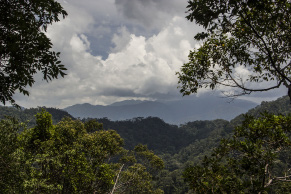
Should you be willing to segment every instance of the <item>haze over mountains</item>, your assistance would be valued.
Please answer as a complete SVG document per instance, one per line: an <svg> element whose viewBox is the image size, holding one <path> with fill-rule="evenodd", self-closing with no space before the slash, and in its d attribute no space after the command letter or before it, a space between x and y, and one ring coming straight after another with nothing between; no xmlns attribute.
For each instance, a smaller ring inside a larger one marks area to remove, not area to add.
<svg viewBox="0 0 291 194"><path fill-rule="evenodd" d="M168 101L146 101L128 100L114 103L106 106L98 105L92 105L87 103L70 106L64 109L66 111L74 117L87 118L102 118L106 117L111 120L125 120L140 117L158 117L171 124L182 124L190 121L199 120L206 120L221 119L230 120L242 113L247 112L250 108L254 108L257 104L249 101L236 99L230 103L230 99L213 96L203 96L199 97L183 98L182 100Z"/></svg>

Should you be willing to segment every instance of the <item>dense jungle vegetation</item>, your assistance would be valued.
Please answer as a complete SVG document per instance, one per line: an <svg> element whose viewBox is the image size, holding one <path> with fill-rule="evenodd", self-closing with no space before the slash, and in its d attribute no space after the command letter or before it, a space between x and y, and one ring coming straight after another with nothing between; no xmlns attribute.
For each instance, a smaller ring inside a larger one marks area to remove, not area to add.
<svg viewBox="0 0 291 194"><path fill-rule="evenodd" d="M6 149L1 151L4 162L2 166L2 175L7 174L1 178L7 180L2 183L4 188L14 190L18 184L18 191L41 191L45 192L60 191L66 188L71 192L79 193L84 191L109 192L113 189L115 182L122 186L116 187L116 193L124 191L129 193L137 188L143 192L186 193L192 189L191 183L187 182L193 174L191 170L196 165L206 164L205 156L211 157L215 148L221 146L221 139L231 139L235 133L235 126L245 123L243 114L230 121L222 120L188 122L179 126L167 124L163 120L154 117L142 118L135 118L123 121L111 121L105 118L89 118L81 120L75 119L66 112L58 109L41 107L21 110L11 107L0 107L1 127L1 143ZM278 115L289 115L285 118L289 129L285 127L286 141L290 143L290 107L288 95L271 102L265 102L253 109L249 110L248 115L259 118L264 111ZM290 168L291 152L283 148L290 148L289 144L282 146L282 153L276 157L276 164L272 168L283 177L281 170ZM274 187L275 191L287 191L290 186L290 182L284 182L283 186ZM75 181L88 177L89 182L78 185ZM131 174L133 169L138 170L139 176ZM8 164L12 166L10 170L6 170ZM91 170L97 166L97 173ZM15 118L5 118L4 114ZM77 157L75 153L83 153ZM103 190L98 190L102 184ZM106 179L101 183L99 179ZM6 128L10 129L9 134ZM237 189L242 189L238 185ZM67 181L66 183L59 180Z"/></svg>
<svg viewBox="0 0 291 194"><path fill-rule="evenodd" d="M195 35L194 39L201 43L200 47L192 50L188 56L189 61L182 66L178 75L180 92L184 95L196 94L201 88L218 89L225 87L233 88L224 95L232 97L273 90L283 86L288 91L288 95L273 102L265 102L245 115L241 115L229 122L224 120L204 121L193 121L180 126L170 125L158 118L136 118L125 121L111 121L107 119L89 118L82 120L76 119L61 110L51 108L21 109L0 107L1 120L0 125L0 193L170 193L291 193L291 116L290 112L291 88L290 37L291 27L290 20L291 6L289 0L241 0L237 1L227 0L189 0L186 13L188 20L201 26L204 30ZM39 73L46 82L66 76L66 67L60 62L60 53L52 50L52 43L46 35L47 26L68 16L61 4L54 0L0 0L0 102L4 105L8 103L20 108L14 98L15 92L29 96L28 86L32 87L35 82L35 74ZM237 72L238 68L246 70L248 75L244 76Z"/></svg>

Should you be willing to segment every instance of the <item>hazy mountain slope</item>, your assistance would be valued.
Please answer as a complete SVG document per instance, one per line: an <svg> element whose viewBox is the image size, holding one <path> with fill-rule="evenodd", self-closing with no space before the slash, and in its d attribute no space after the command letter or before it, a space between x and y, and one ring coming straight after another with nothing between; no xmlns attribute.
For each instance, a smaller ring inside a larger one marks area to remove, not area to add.
<svg viewBox="0 0 291 194"><path fill-rule="evenodd" d="M157 117L164 117L170 109L164 104L159 102L153 102L145 101L147 102L140 101L140 103L134 104L128 104L115 106L115 105L111 106L91 105L87 103L85 104L79 104L68 107L64 109L64 110L68 112L75 117L85 118L89 117L94 118L102 118L107 117L112 120L124 120L133 118L138 117L146 117L150 116ZM121 103L123 102L118 102Z"/></svg>
<svg viewBox="0 0 291 194"><path fill-rule="evenodd" d="M195 98L172 101L161 102L153 101L141 101L129 100L115 103L111 105L107 106L84 104L78 104L63 109L75 117L86 118L88 117L93 118L101 118L106 117L112 120L122 120L131 119L137 117L158 117L164 120L165 122L173 124L180 124L191 121L200 120L209 120L220 119L231 120L236 116L247 111L257 105L249 101L239 100L235 100L234 102L228 103L228 99L211 96L206 96L199 98Z"/></svg>
<svg viewBox="0 0 291 194"><path fill-rule="evenodd" d="M243 115L239 115L234 119L229 122L221 120L203 121L196 121L187 123L179 127L179 130L185 130L193 134L194 136L190 144L182 148L175 154L165 154L161 156L165 163L166 168L164 173L160 175L160 180L159 184L164 185L163 189L166 191L165 187L172 191L164 193L187 193L187 188L184 183L183 179L180 178L186 166L199 164L206 155L210 155L213 149L218 146L221 139L230 136L235 126L239 125L243 119ZM267 102L262 102L261 105L249 110L247 113L255 116L259 116L261 112L267 111L276 114L291 114L291 107L289 97L285 96L277 99L278 100ZM166 183L163 183L163 180L166 180ZM173 190L179 192L172 192Z"/></svg>
<svg viewBox="0 0 291 194"><path fill-rule="evenodd" d="M290 100L288 96L284 96L272 101L264 101L259 105L253 108L246 112L246 114L252 115L256 117L259 117L261 114L262 113L266 111L273 114L285 114L283 115L291 114L291 107ZM239 124L244 118L242 113L241 115L239 115L235 118L230 121L234 124Z"/></svg>
<svg viewBox="0 0 291 194"><path fill-rule="evenodd" d="M211 96L202 96L204 97L177 101L173 101L166 104L173 110L175 110L175 114L173 118L171 118L173 122L179 124L199 120L212 120L219 119L230 120L239 114L247 112L249 109L254 107L258 104L248 101L240 100L237 99L233 101L229 102L230 100L226 98L222 98Z"/></svg>
<svg viewBox="0 0 291 194"><path fill-rule="evenodd" d="M21 122L27 122L28 126L31 127L35 125L35 120L36 122L35 115L40 112L43 108L52 115L53 123L55 124L60 121L63 117L69 117L73 118L70 114L63 110L54 108L48 108L44 107L25 109L17 109L13 107L0 106L0 119L4 119L6 115L7 116L11 116L16 118Z"/></svg>
<svg viewBox="0 0 291 194"><path fill-rule="evenodd" d="M174 153L191 143L194 137L191 133L185 130L180 130L178 126L174 125L171 125L156 117L150 117L146 118L137 118L129 120L117 121L111 121L105 118L101 119L97 119L98 122L102 123L105 129L112 129L117 131L121 136L124 140L125 144L125 148L129 149L133 149L139 143L147 145L149 149L153 150L156 153L162 154L165 153Z"/></svg>
<svg viewBox="0 0 291 194"><path fill-rule="evenodd" d="M189 122L179 127L180 130L189 132L194 136L192 142L187 146L181 149L178 153L173 156L171 160L175 160L177 164L186 165L190 163L194 163L199 161L205 155L209 154L211 150L219 143L221 138L230 135L233 130L235 126L240 125L244 118L243 113L229 122L224 120L200 121ZM267 102L263 102L259 105L254 108L250 109L246 114L252 115L256 117L260 116L261 112L267 111L274 114L291 114L291 107L289 97L285 96L276 100Z"/></svg>
<svg viewBox="0 0 291 194"><path fill-rule="evenodd" d="M179 127L180 131L186 131L191 134L193 138L190 144L182 148L175 154L171 158L166 161L168 166L168 170L174 170L186 165L197 163L206 155L210 154L211 150L218 145L221 139L226 137L233 131L234 127L229 121L218 119L219 120L207 121L198 121L190 122L186 124Z"/></svg>

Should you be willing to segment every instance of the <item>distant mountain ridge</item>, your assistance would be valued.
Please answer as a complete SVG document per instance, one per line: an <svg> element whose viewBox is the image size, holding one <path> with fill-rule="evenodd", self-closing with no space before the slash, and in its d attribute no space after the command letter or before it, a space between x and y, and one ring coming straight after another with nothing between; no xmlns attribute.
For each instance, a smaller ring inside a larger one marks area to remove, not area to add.
<svg viewBox="0 0 291 194"><path fill-rule="evenodd" d="M66 111L74 117L85 118L103 118L105 117L111 120L125 120L140 117L158 117L171 124L180 124L196 120L208 120L221 119L230 120L239 114L247 112L250 108L254 108L257 104L249 101L236 99L231 103L226 102L228 99L211 96L204 96L200 98L187 99L172 101L148 101L128 100L114 103L106 106L98 105L92 105L87 103L70 106L64 109Z"/></svg>
<svg viewBox="0 0 291 194"><path fill-rule="evenodd" d="M118 106L131 105L135 105L146 102L151 102L149 101L134 100L123 100L125 101L116 102L112 104L108 105L111 106Z"/></svg>

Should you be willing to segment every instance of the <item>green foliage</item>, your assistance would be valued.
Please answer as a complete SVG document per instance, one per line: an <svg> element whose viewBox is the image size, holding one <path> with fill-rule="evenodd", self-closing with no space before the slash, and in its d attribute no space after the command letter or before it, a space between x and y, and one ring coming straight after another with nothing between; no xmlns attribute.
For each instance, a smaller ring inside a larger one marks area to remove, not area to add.
<svg viewBox="0 0 291 194"><path fill-rule="evenodd" d="M172 154L179 151L182 148L190 144L194 138L192 134L184 130L180 130L178 126L165 123L164 121L158 118L154 117L150 117L146 118L135 118L130 120L120 121L111 121L105 118L101 119L97 119L98 122L102 123L105 129L113 129L117 131L125 141L125 149L133 149L136 145L141 144L147 144L148 148L152 150L157 154L170 153Z"/></svg>
<svg viewBox="0 0 291 194"><path fill-rule="evenodd" d="M162 169L164 168L164 164L163 160L162 160L151 151L149 150L148 149L146 145L138 144L134 149L134 150L138 156L143 157L146 161L144 162L148 163L144 165L146 166L150 166L153 169L158 169L156 170Z"/></svg>
<svg viewBox="0 0 291 194"><path fill-rule="evenodd" d="M52 115L53 119L53 124L57 124L60 121L65 117L73 118L72 116L65 111L64 111L60 109L43 107L34 108L24 109L18 109L14 107L12 107L0 106L0 119L5 119L6 116L10 116L15 118L19 120L21 122L25 122L28 126L29 127L34 127L36 124L36 119L35 115L39 113L44 109Z"/></svg>
<svg viewBox="0 0 291 194"><path fill-rule="evenodd" d="M88 120L84 122L85 127L87 131L88 132L92 132L103 129L103 124L97 122L96 120L92 119L90 120Z"/></svg>
<svg viewBox="0 0 291 194"><path fill-rule="evenodd" d="M16 120L12 118L4 120L0 120L0 148L1 146L0 153L0 193L12 193L18 187L21 180L19 173L22 167L18 160L21 155L20 150L18 150L19 145L18 144L17 138L19 130L25 127L24 125L20 123Z"/></svg>
<svg viewBox="0 0 291 194"><path fill-rule="evenodd" d="M57 53L51 50L52 44L48 37L44 33L46 30L48 25L59 21L59 15L66 16L66 12L56 0L32 0L28 1L8 0L1 0L0 7L1 18L0 19L0 61L1 65L0 72L0 84L1 88L0 93L0 100L4 105L7 101L16 106L13 96L16 90L25 95L30 95L26 87L33 85L35 81L33 75L40 71L43 75L43 79L49 81L65 75L64 71L66 70L59 60L60 53Z"/></svg>
<svg viewBox="0 0 291 194"><path fill-rule="evenodd" d="M290 57L290 34L291 30L290 19L290 1L286 0L239 1L223 0L208 1L204 0L188 0L188 14L187 19L203 26L204 32L196 34L195 39L202 42L200 48L189 53L189 62L184 64L178 74L181 91L185 96L196 92L202 88L214 89L220 86L228 86L234 89L229 95L234 96L252 93L258 91L265 91L278 88L283 84L287 87L290 93L291 80L290 75L291 70ZM214 149L212 156L205 156L201 164L190 165L184 172L184 177L193 191L197 193L246 193L281 192L290 189L290 148L290 116L264 114L262 117L258 117L262 109L270 109L275 114L285 114L290 112L290 107L279 104L269 107L262 103L261 107L254 109L252 113L257 119L247 117L242 126L236 128L232 137L222 140L218 148ZM239 116L230 124L238 124L243 120ZM248 76L241 75L239 69L244 69L248 71ZM265 88L255 83L270 82Z"/></svg>
<svg viewBox="0 0 291 194"><path fill-rule="evenodd" d="M279 114L286 115L290 114L291 107L290 103L289 98L288 96L285 96L281 97L276 100L267 102L266 101L260 102L262 103L258 106L250 110L245 114L253 116L258 119L261 115L261 113L266 112L277 115ZM240 125L244 119L244 114L242 114L231 120L232 125Z"/></svg>
<svg viewBox="0 0 291 194"><path fill-rule="evenodd" d="M74 120L67 117L55 125L52 124L52 116L44 110L36 115L36 126L28 129L24 128L13 119L2 120L0 123L0 143L2 147L0 158L2 163L0 168L1 190L4 193L100 193L110 193L113 189L117 193L137 193L152 193L161 191L155 190L152 183L152 169L158 170L163 167L163 161L146 147L142 150L132 151L128 151L123 148L123 140L117 132L112 130L103 130L102 125L94 121L83 123L79 120ZM92 127L98 130L92 132Z"/></svg>
<svg viewBox="0 0 291 194"><path fill-rule="evenodd" d="M139 144L131 151L124 150L122 156L120 160L119 171L117 178L116 178L114 187L111 192L118 193L164 193L159 189L155 189L152 180L156 177L158 172L164 168L164 163L162 159L156 155L150 150L148 150L147 146Z"/></svg>
<svg viewBox="0 0 291 194"><path fill-rule="evenodd" d="M121 174L121 179L120 177L121 182L116 188L120 190L115 193L154 193L152 184L151 183L152 176L146 170L145 166L144 166L140 164L135 164L131 166L125 171ZM130 184L133 186L129 187L123 186L124 182L126 184ZM139 181L142 180L144 181Z"/></svg>
<svg viewBox="0 0 291 194"><path fill-rule="evenodd" d="M278 185L284 185L284 187L291 188L290 182L290 147L291 143L290 139L291 131L291 116L273 115L265 113L262 117L255 119L249 115L241 126L237 127L232 137L227 139L223 139L218 147L213 152L212 157L204 157L202 165L189 166L184 172L184 177L194 191L198 193L252 193L273 192L278 191Z"/></svg>
<svg viewBox="0 0 291 194"><path fill-rule="evenodd" d="M95 179L100 188L98 192L105 191L112 191L115 184L115 193L126 191L130 191L136 187L143 188L145 192L158 192L157 188L162 189L165 193L174 194L186 193L191 192L188 185L184 182L183 171L187 166L195 166L202 165L204 156L210 157L213 149L219 145L221 139L230 137L233 134L234 126L242 123L241 115L230 122L222 120L204 121L193 121L180 126L169 125L157 118L139 118L126 121L110 121L106 119L102 119L105 129L113 128L118 130L121 137L125 139L125 145L132 145L132 151L121 149L119 154L111 155L110 160L105 159L105 163L99 165L96 174L87 175L89 180L95 176L100 178ZM50 138L53 141L46 141L48 145L41 143L49 148L45 151L46 153L50 149L70 149L75 145L79 145L77 151L81 149L80 145L84 145L82 149L86 150L85 156L97 155L101 158L97 161L104 159L100 153L105 152L105 156L111 154L103 150L113 149L107 146L103 149L104 145L111 144L109 130L104 130L101 124L93 120L87 120L83 123L72 120L67 118L57 123L58 118L69 116L66 112L56 109L51 109L45 108L53 114L54 123L58 125L58 130L54 124L52 129L50 129ZM31 166L25 164L27 161L29 164L37 158L32 159L31 153L20 149L11 149L17 153L13 158L5 157L11 161L15 161L8 164L15 167L15 170L11 171L9 177L13 176L16 184L26 179L25 187L33 189L35 184L40 184L49 190L60 191L62 188L56 189L58 184L48 184L41 178L35 178L31 180L21 172L31 172ZM28 124L33 127L24 131L30 134L25 137L32 137L34 129L36 129L36 119L31 119L33 114L41 113L41 108L37 109L29 109L21 110L10 107L0 107L0 114L14 115L22 121L30 120L34 122ZM271 102L264 102L259 106L247 113L252 115L257 118L257 114L262 111L267 110L273 113L277 113L281 112L287 115L290 111L288 97L282 97L275 101ZM286 169L286 164L290 163L290 151L286 150L281 152L273 169L276 174L283 173L282 169ZM271 186L278 193L288 193L288 183ZM37 146L38 160L40 163L43 152L40 146ZM137 145L141 142L147 144L150 149L160 153L158 157L144 145ZM143 175L138 176L133 169L139 171L145 167L147 171L142 173ZM20 187L14 184L8 178L3 182L8 181L12 188ZM94 141L106 143L97 145L98 149L94 149ZM99 140L97 140L91 135L98 131ZM79 158L78 162L84 160L78 156L74 156L72 152L67 153L73 157ZM34 177L37 177L38 170L33 170ZM26 147L29 145L29 141L24 139ZM40 118L48 118L48 115L44 114ZM21 124L19 130L24 130L23 124ZM162 167L164 165L166 169L160 170L158 166ZM171 146L175 148L170 150L167 146ZM55 142L52 146L47 142ZM68 166L67 171L72 168L73 162L70 168ZM88 168L82 167L89 173ZM10 145L10 143L3 143L3 145ZM138 182L137 178L144 178ZM164 160L164 164L161 162L160 158ZM68 177L74 177L71 173ZM81 181L82 185L87 183ZM158 164L156 167L151 164ZM69 129L79 129L77 130L67 130ZM7 172L5 177L8 177Z"/></svg>
<svg viewBox="0 0 291 194"><path fill-rule="evenodd" d="M187 133L192 134L192 142L175 153L174 154L164 153L160 155L165 163L165 169L160 172L155 180L155 184L159 186L166 193L171 194L175 193L176 194L189 193L193 192L189 188L188 184L185 183L182 176L184 169L190 166L201 166L205 156L210 157L214 148L218 147L222 138L230 138L234 132L234 126L241 125L244 118L242 114L229 122L224 120L202 121L196 121L187 123L179 127L179 131L187 131ZM265 102L246 113L252 115L256 118L259 118L259 112L263 112L267 110L273 114L285 113L283 114L286 115L291 114L290 110L289 100L287 96L280 98L275 101ZM282 151L276 161L276 165L273 170L278 175L286 166L282 164L289 164L291 153L287 151ZM283 183L279 185L273 185L272 188L278 193L289 193L288 183L284 184Z"/></svg>
<svg viewBox="0 0 291 194"><path fill-rule="evenodd" d="M181 87L181 94L188 95L192 93L196 93L200 88L209 88L213 89L220 85L239 89L240 93L234 93L229 95L238 95L247 94L257 91L265 91L280 87L282 83L288 88L291 83L290 72L291 72L290 59L291 47L290 34L291 30L290 17L291 5L289 0L272 0L250 1L215 0L211 1L205 0L188 0L188 13L187 20L194 21L205 29L204 32L196 34L195 39L203 42L200 48L189 53L189 62L184 64L178 74ZM248 77L243 77L237 70L240 68L246 68L249 72ZM253 83L267 82L272 81L267 87L261 88L256 84L250 84Z"/></svg>

